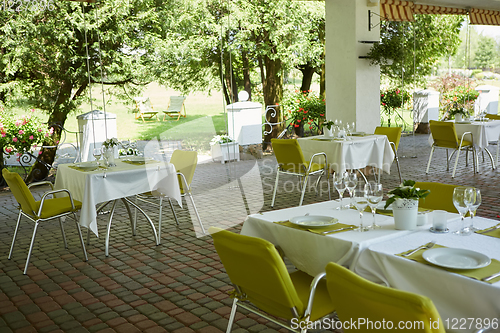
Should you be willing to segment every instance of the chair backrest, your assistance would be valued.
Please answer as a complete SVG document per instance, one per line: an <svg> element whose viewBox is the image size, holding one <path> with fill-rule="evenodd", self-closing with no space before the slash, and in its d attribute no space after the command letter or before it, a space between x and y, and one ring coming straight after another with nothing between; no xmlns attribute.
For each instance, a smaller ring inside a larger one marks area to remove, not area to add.
<svg viewBox="0 0 500 333"><path fill-rule="evenodd" d="M302 151L301 147L296 139L271 139L272 147L277 161L280 166L283 170L295 172L304 172L306 164Z"/></svg>
<svg viewBox="0 0 500 333"><path fill-rule="evenodd" d="M143 112L148 112L153 110L149 97L137 97L133 99L137 102L136 103L138 111Z"/></svg>
<svg viewBox="0 0 500 333"><path fill-rule="evenodd" d="M434 143L436 146L450 148L457 148L459 144L454 122L450 122L429 120L430 128Z"/></svg>
<svg viewBox="0 0 500 333"><path fill-rule="evenodd" d="M453 203L453 194L454 190L458 185L445 184L432 182L416 182L415 185L416 188L431 190L428 196L419 200L419 207L428 209L439 210L444 210L453 213L458 213Z"/></svg>
<svg viewBox="0 0 500 333"><path fill-rule="evenodd" d="M374 134L382 135L386 135L387 136L389 141L394 143L395 147L396 151L397 150L400 142L401 137L402 129L401 127L380 127L380 126L375 128Z"/></svg>
<svg viewBox="0 0 500 333"><path fill-rule="evenodd" d="M489 119L498 120L500 120L500 115L496 114L486 114L485 117Z"/></svg>
<svg viewBox="0 0 500 333"><path fill-rule="evenodd" d="M217 228L212 227L208 230L212 235L216 250L232 283L239 288L241 292L246 294L247 299L260 309L276 316L290 319L294 317L291 309L295 307L300 316L305 312L305 305L301 302L284 263L273 244L263 239L241 235Z"/></svg>
<svg viewBox="0 0 500 333"><path fill-rule="evenodd" d="M358 322L358 318L363 318L367 322L378 323L391 321L396 330L400 322L411 322L413 327L407 331L432 333L445 332L444 325L436 308L431 300L424 296L376 284L359 276L347 269L335 263L329 263L326 267L327 286L330 296L339 318L341 322L351 321ZM368 325L349 327L352 329L343 328L344 332L376 332L378 328ZM417 325L422 326L417 330Z"/></svg>
<svg viewBox="0 0 500 333"><path fill-rule="evenodd" d="M186 98L185 96L172 96L170 97L170 101L167 112L168 111L172 112L175 111L181 112L184 102Z"/></svg>
<svg viewBox="0 0 500 333"><path fill-rule="evenodd" d="M197 158L197 152L193 151L175 150L171 156L170 163L174 164L176 171L182 173L184 176L188 185L190 185L192 181L195 171L197 164L198 159ZM179 183L182 193L185 193L184 185L181 179L179 177Z"/></svg>
<svg viewBox="0 0 500 333"><path fill-rule="evenodd" d="M4 168L2 171L2 175L19 205L20 205L23 212L31 216L36 216L37 211L37 207L36 202L32 194L20 175L14 172L11 172Z"/></svg>

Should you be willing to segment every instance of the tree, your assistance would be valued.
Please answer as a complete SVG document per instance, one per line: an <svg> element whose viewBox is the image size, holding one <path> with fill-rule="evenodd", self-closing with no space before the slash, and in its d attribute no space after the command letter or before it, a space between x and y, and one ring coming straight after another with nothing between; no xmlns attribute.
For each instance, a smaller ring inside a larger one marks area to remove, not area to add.
<svg viewBox="0 0 500 333"><path fill-rule="evenodd" d="M409 80L423 81L441 57L455 54L460 42L459 35L463 17L456 15L415 15L415 22L391 22L383 21L381 25L381 38L380 43L374 45L368 54L371 59L371 64L380 65L381 73L394 80L399 80L403 77ZM387 59L393 59L391 64Z"/></svg>
<svg viewBox="0 0 500 333"><path fill-rule="evenodd" d="M0 72L4 72L6 76L0 82L0 88L13 83L18 86L22 95L34 107L41 109L49 114L48 123L60 125L55 128L51 142L58 141L68 115L76 110L81 103L90 84L102 81L107 85L144 84L145 73L141 70L147 63L148 58L143 55L151 50L145 46L149 36L142 26L149 24L155 19L152 14L145 19L138 19L139 15L151 11L150 4L139 2L134 3L123 0L109 0L96 5L88 5L67 1L57 2L53 7L34 11L26 10L18 12L0 11L4 24L0 32L0 48L3 54L0 65ZM56 152L56 148L42 150L40 157L43 162L53 164ZM32 180L35 174L42 178L46 176L48 171L41 163L36 163L27 181Z"/></svg>
<svg viewBox="0 0 500 333"><path fill-rule="evenodd" d="M487 69L488 68L495 67L496 56L495 47L496 47L494 39L490 37L484 36L480 36L478 44L478 48L475 53L474 59L475 65L479 68Z"/></svg>

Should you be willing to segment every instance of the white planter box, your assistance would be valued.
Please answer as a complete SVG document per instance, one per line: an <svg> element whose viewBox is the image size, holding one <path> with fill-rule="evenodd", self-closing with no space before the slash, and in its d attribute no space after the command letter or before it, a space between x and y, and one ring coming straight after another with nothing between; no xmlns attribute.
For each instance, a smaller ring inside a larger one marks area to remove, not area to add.
<svg viewBox="0 0 500 333"><path fill-rule="evenodd" d="M216 144L211 146L211 156L214 161L219 161L219 159L223 165L226 161L235 160L240 161L239 148L239 144L236 142L230 142L232 143Z"/></svg>

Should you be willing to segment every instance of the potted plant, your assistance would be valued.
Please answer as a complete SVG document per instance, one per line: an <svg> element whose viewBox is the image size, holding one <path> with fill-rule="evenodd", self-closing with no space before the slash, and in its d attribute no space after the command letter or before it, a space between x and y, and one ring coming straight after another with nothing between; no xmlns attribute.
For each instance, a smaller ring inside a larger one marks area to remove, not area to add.
<svg viewBox="0 0 500 333"><path fill-rule="evenodd" d="M240 161L239 148L239 144L227 135L215 135L210 142L212 159L221 161L221 163L225 163L226 161L235 160Z"/></svg>
<svg viewBox="0 0 500 333"><path fill-rule="evenodd" d="M393 213L395 224L395 228L399 230L412 230L416 228L417 224L418 204L420 198L424 198L431 192L428 190L422 190L416 187L415 186L415 181L411 180L405 180L400 186L388 192L390 198L386 201L385 208L392 204Z"/></svg>
<svg viewBox="0 0 500 333"><path fill-rule="evenodd" d="M450 108L448 111L448 115L451 116L453 116L456 121L461 121L466 118L469 117L469 113L465 108L464 106L458 103L454 103Z"/></svg>
<svg viewBox="0 0 500 333"><path fill-rule="evenodd" d="M295 133L299 136L303 136L305 128L311 131L316 127L318 130L322 128L322 125L325 120L326 107L325 100L320 97L313 94L311 90L307 91L303 91L295 90L295 92L286 94L282 104L285 120L290 121L290 125L293 126Z"/></svg>
<svg viewBox="0 0 500 333"><path fill-rule="evenodd" d="M323 123L323 132L326 137L333 137L333 130L335 125L336 125L334 121L328 120Z"/></svg>
<svg viewBox="0 0 500 333"><path fill-rule="evenodd" d="M111 167L116 166L115 161L115 147L119 146L119 141L115 138L105 140L102 144L103 148L103 155L105 162L108 167Z"/></svg>

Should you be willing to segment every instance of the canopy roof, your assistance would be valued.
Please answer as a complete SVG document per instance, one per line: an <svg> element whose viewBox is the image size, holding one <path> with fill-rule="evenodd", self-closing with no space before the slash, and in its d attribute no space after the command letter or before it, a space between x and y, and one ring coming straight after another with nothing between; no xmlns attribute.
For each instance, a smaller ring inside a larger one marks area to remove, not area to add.
<svg viewBox="0 0 500 333"><path fill-rule="evenodd" d="M380 0L380 15L384 18L390 21L414 21L413 14L450 14L469 15L471 24L486 25L500 25L500 0L475 0L472 5L470 0L426 0L414 1L392 0Z"/></svg>

